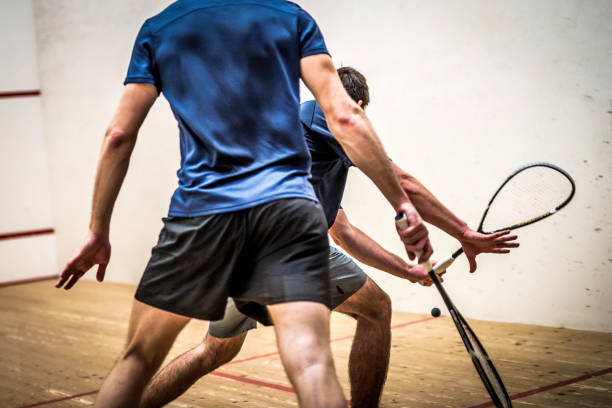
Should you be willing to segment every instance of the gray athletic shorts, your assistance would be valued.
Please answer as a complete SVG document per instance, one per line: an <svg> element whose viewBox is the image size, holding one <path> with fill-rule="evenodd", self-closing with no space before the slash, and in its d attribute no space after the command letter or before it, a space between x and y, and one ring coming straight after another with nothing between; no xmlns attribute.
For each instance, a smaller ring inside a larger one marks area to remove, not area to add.
<svg viewBox="0 0 612 408"><path fill-rule="evenodd" d="M320 203L300 198L292 198L273 201L251 208L234 212L192 217L169 217L164 220L164 225L135 295L135 299L152 306L181 315L206 320L217 320L223 317L228 297L232 297L241 312L265 324L272 324L265 305L295 301L311 301L321 303L331 308L329 281L327 224Z"/></svg>
<svg viewBox="0 0 612 408"><path fill-rule="evenodd" d="M361 268L350 258L330 245L329 250L330 286L330 293L332 301L332 309L334 309L355 293L363 286L366 281L367 277ZM223 319L210 322L208 332L213 336L219 338L230 338L238 335L246 331L256 328L256 321L246 316L237 309L233 301L229 300L227 305Z"/></svg>

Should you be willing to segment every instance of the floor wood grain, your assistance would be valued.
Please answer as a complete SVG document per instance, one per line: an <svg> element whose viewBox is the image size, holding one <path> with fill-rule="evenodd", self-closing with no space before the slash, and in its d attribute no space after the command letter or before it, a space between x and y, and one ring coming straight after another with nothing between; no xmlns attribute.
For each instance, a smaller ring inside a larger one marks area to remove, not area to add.
<svg viewBox="0 0 612 408"><path fill-rule="evenodd" d="M83 281L70 291L57 290L48 281L0 288L0 406L9 408L42 406L57 407L82 407L92 405L97 390L124 343L134 286ZM471 325L486 347L511 395L518 396L513 402L515 407L594 408L612 407L612 334L535 326L470 320ZM484 407L489 400L451 320L446 317L431 319L422 315L394 312L391 364L381 407L461 408ZM297 400L283 371L271 328L261 328L250 333L243 349L235 361L219 369L217 373L201 380L170 407L296 407ZM349 395L347 364L354 324L350 318L334 313L332 320L332 347L339 377L347 396ZM207 323L193 320L180 335L168 358L172 358L198 343L206 331Z"/></svg>

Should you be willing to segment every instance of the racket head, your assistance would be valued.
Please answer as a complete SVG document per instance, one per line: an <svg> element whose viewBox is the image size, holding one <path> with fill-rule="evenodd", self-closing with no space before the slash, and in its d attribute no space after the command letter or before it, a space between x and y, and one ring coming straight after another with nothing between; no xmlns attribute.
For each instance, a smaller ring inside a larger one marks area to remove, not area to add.
<svg viewBox="0 0 612 408"><path fill-rule="evenodd" d="M511 400L507 392L502 380L484 348L475 334L468 324L458 311L453 307L449 312L471 357L476 370L493 402L497 408L512 408Z"/></svg>
<svg viewBox="0 0 612 408"><path fill-rule="evenodd" d="M571 200L575 193L575 183L571 176L564 170L557 166L546 162L538 162L525 165L516 170L504 181L493 195L481 218L478 228L478 232L489 233L505 230L512 230L529 225L548 217L566 206Z"/></svg>

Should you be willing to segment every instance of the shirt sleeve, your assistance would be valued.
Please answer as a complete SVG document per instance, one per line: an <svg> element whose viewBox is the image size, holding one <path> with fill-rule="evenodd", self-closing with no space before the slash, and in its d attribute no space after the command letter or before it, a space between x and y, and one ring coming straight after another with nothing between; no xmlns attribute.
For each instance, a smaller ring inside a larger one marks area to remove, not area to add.
<svg viewBox="0 0 612 408"><path fill-rule="evenodd" d="M300 8L298 15L298 28L300 52L300 58L316 54L329 54L329 51L327 50L323 36L316 22L307 12Z"/></svg>
<svg viewBox="0 0 612 408"><path fill-rule="evenodd" d="M158 91L161 92L161 83L154 59L151 34L146 21L139 32L134 45L128 71L124 84L133 83L149 83L155 85Z"/></svg>

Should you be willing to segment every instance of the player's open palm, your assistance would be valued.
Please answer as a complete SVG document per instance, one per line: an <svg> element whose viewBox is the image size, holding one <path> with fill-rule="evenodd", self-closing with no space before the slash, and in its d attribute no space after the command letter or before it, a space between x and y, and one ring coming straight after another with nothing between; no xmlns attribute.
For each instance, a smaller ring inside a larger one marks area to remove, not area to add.
<svg viewBox="0 0 612 408"><path fill-rule="evenodd" d="M96 276L97 280L101 282L104 278L105 271L110 258L111 248L108 237L93 233L92 232L78 254L73 260L68 263L62 272L55 286L57 288L63 287L67 290L71 288L87 271L95 265L99 265Z"/></svg>
<svg viewBox="0 0 612 408"><path fill-rule="evenodd" d="M491 253L502 254L509 253L511 248L515 248L519 246L516 235L509 235L511 230L506 230L490 234L483 234L467 228L460 240L463 250L470 264L470 272L473 272L477 269L476 256L481 253Z"/></svg>

